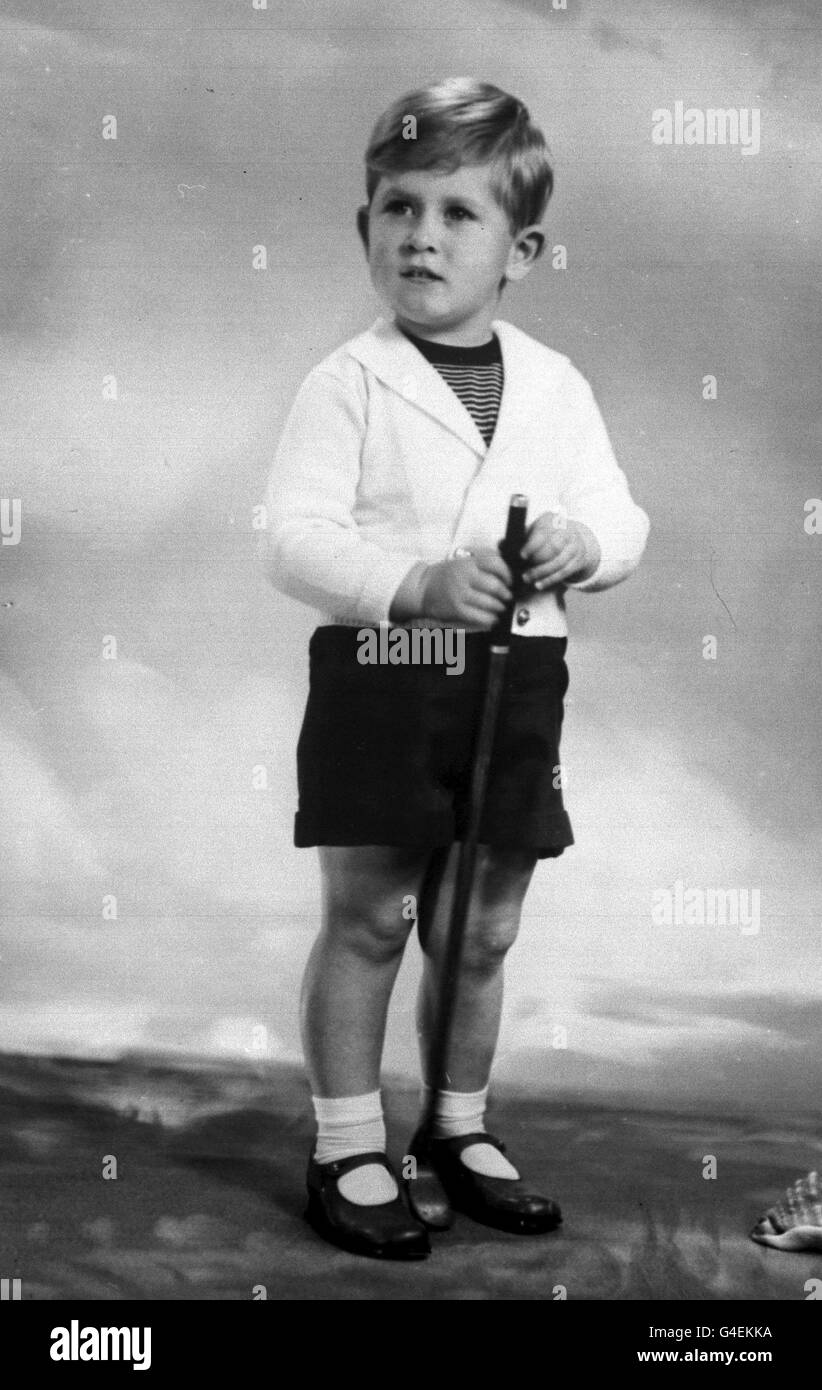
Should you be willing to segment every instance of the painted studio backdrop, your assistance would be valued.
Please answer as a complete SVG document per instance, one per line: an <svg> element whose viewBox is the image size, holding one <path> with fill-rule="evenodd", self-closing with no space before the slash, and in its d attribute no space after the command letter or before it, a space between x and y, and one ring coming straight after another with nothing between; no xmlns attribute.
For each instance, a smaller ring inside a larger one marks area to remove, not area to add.
<svg viewBox="0 0 822 1390"><path fill-rule="evenodd" d="M6 0L0 9L4 78L2 545L0 549L0 735L3 1052L104 1058L132 1049L173 1056L298 1061L297 990L320 910L316 853L292 848L296 741L307 689L307 643L314 615L269 589L256 553L254 519L284 414L309 367L380 313L354 229L371 123L400 92L441 75L473 74L520 94L547 135L557 167L545 258L523 287L507 289L499 314L568 355L591 381L634 495L653 521L645 563L626 584L602 595L569 595L571 678L563 749L576 847L538 869L507 970L508 994L495 1083L548 1094L708 1111L818 1114L822 1092L819 691L820 455L814 400L818 362L820 33L813 4L668 0L552 5L550 0L347 0L301 5L149 0L139 6ZM385 1069L412 1079L418 1069L412 1007L418 966L413 938L396 991Z"/></svg>

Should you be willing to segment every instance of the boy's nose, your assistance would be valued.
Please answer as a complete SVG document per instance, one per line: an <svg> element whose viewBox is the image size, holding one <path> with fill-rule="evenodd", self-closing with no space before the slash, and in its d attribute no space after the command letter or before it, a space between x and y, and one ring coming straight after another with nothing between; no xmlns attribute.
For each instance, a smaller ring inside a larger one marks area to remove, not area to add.
<svg viewBox="0 0 822 1390"><path fill-rule="evenodd" d="M412 251L420 251L434 248L436 241L432 219L422 218L409 228L405 242L406 246Z"/></svg>

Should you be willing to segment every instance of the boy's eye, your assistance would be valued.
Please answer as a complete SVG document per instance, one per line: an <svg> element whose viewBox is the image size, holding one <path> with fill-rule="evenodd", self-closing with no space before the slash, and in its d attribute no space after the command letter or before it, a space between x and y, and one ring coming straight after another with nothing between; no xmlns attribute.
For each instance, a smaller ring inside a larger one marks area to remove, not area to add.
<svg viewBox="0 0 822 1390"><path fill-rule="evenodd" d="M407 211L415 211L412 205L407 199L397 198L391 198L384 206L384 212L403 216ZM446 208L446 217L459 221L473 219L473 213L467 208L461 205L452 205Z"/></svg>

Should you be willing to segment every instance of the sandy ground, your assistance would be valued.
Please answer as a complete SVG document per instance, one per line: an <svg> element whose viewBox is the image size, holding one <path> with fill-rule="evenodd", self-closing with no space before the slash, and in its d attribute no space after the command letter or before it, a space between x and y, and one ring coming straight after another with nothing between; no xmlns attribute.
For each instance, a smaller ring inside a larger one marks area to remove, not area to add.
<svg viewBox="0 0 822 1390"><path fill-rule="evenodd" d="M563 1296L577 1300L803 1300L807 1279L822 1276L822 1256L785 1255L756 1246L746 1234L756 1216L795 1174L819 1164L819 1141L810 1127L770 1128L764 1118L739 1121L546 1103L499 1094L491 1118L527 1176L561 1201L567 1219L560 1234L524 1239L487 1230L465 1219L436 1240L434 1256L420 1265L393 1265L349 1256L322 1243L302 1220L304 1167L311 1128L308 1089L296 1069L127 1056L111 1063L3 1055L0 1059L0 1098L3 1114L0 1154L0 1274L21 1279L23 1299L366 1299L549 1300ZM389 1128L395 1158L414 1123L415 1095L386 1085ZM716 1179L701 1176L707 1155L716 1157Z"/></svg>

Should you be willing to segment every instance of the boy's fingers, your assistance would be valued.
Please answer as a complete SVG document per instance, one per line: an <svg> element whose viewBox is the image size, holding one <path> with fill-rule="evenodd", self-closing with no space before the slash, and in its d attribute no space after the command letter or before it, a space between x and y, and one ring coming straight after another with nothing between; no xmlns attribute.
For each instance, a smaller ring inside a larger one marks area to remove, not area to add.
<svg viewBox="0 0 822 1390"><path fill-rule="evenodd" d="M481 594L491 596L499 600L501 606L510 601L512 597L512 592L509 586L499 578L491 574L485 574L481 572L474 577L471 587L473 594Z"/></svg>
<svg viewBox="0 0 822 1390"><path fill-rule="evenodd" d="M496 621L495 615L483 612L479 610L467 609L463 616L463 620L467 625L480 628L484 630L490 630L494 625Z"/></svg>
<svg viewBox="0 0 822 1390"><path fill-rule="evenodd" d="M504 611L507 600L492 593L482 591L477 588L473 588L470 595L466 597L465 603L474 608L496 615Z"/></svg>
<svg viewBox="0 0 822 1390"><path fill-rule="evenodd" d="M527 559L531 558L539 551L547 547L551 548L559 541L568 534L565 514L560 512L546 512L536 519L528 530L525 543L520 553L523 558Z"/></svg>
<svg viewBox="0 0 822 1390"><path fill-rule="evenodd" d="M536 588L540 589L555 584L560 583L566 579L571 577L582 568L582 561L576 557L558 566L552 566L547 574L537 576L534 580L530 581Z"/></svg>
<svg viewBox="0 0 822 1390"><path fill-rule="evenodd" d="M469 627L480 627L484 629L491 629L497 620L498 614L490 608L484 608L477 602L466 600L458 605L455 616L460 624Z"/></svg>
<svg viewBox="0 0 822 1390"><path fill-rule="evenodd" d="M568 543L568 531L556 530L544 530L530 537L521 550L521 557L525 560L533 560L537 555L541 554L545 557L552 555Z"/></svg>
<svg viewBox="0 0 822 1390"><path fill-rule="evenodd" d="M541 532L532 532L521 549L520 554L522 559L530 559L542 548L545 538Z"/></svg>
<svg viewBox="0 0 822 1390"><path fill-rule="evenodd" d="M511 584L513 576L509 567L497 551L490 549L483 549L475 552L474 557L477 567L481 573L494 575L507 585Z"/></svg>
<svg viewBox="0 0 822 1390"><path fill-rule="evenodd" d="M525 571L523 577L527 583L532 584L537 581L553 577L566 568L572 571L574 567L580 567L584 559L576 546L564 546L560 552L548 559L542 560Z"/></svg>

